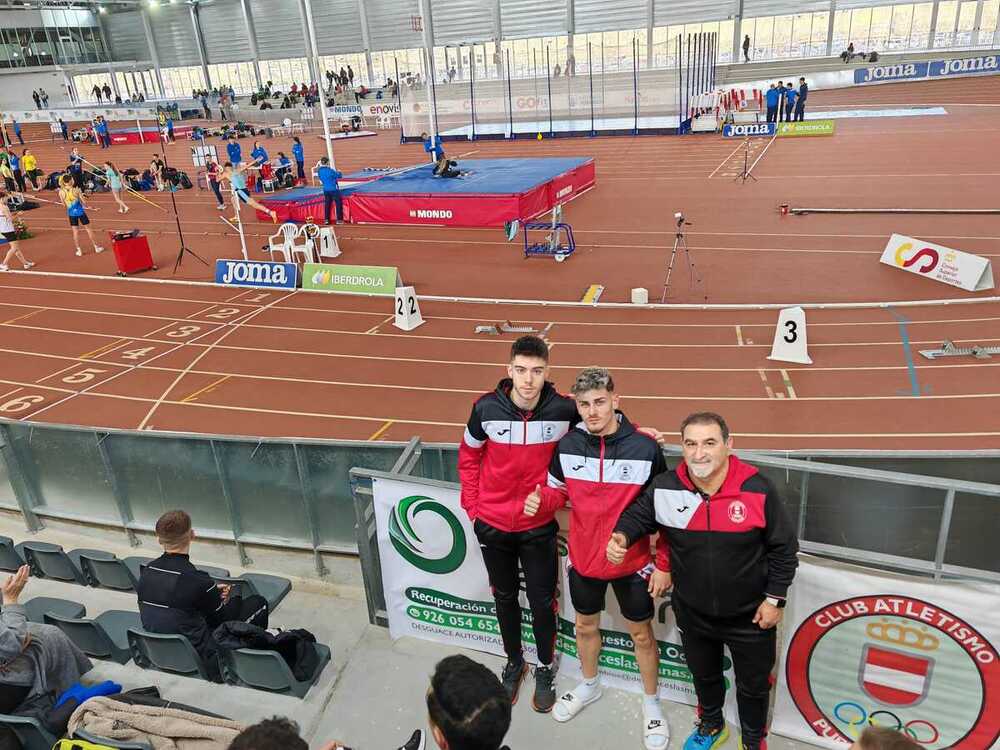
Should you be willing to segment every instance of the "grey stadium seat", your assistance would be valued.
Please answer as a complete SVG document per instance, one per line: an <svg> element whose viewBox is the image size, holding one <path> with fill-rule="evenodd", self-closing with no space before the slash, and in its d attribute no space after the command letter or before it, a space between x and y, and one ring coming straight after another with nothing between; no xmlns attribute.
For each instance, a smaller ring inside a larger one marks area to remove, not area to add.
<svg viewBox="0 0 1000 750"><path fill-rule="evenodd" d="M24 560L15 548L14 542L10 537L0 536L0 570L15 571L24 564Z"/></svg>
<svg viewBox="0 0 1000 750"><path fill-rule="evenodd" d="M243 596L260 595L264 597L268 604L269 612L273 612L291 589L291 583L288 579L277 576L262 574L247 573L237 577L213 577L216 582L234 585L234 592Z"/></svg>
<svg viewBox="0 0 1000 750"><path fill-rule="evenodd" d="M84 617L86 613L86 608L83 604L64 599L49 597L35 597L24 602L28 620L37 623L45 623L44 616L50 612L61 617L74 619Z"/></svg>
<svg viewBox="0 0 1000 750"><path fill-rule="evenodd" d="M140 628L127 628L127 637L133 660L138 666L147 669L152 669L209 680L209 674L205 664L188 639L181 635L151 633Z"/></svg>
<svg viewBox="0 0 1000 750"><path fill-rule="evenodd" d="M45 622L57 626L87 655L94 658L114 661L121 664L128 662L132 657L129 645L127 632L129 628L142 628L139 613L120 610L109 610L92 619L59 617L50 613L45 616Z"/></svg>
<svg viewBox="0 0 1000 750"><path fill-rule="evenodd" d="M134 591L137 585L141 565L148 563L154 558L142 557L130 557L123 559L109 553L102 553L98 556L86 551L80 554L80 565L84 576L90 586L123 591Z"/></svg>
<svg viewBox="0 0 1000 750"><path fill-rule="evenodd" d="M17 545L16 549L31 567L32 575L37 577L78 583L82 585L88 585L80 568L80 554L85 553L99 556L108 554L100 550L82 549L73 550L68 553L59 545L34 541L29 541Z"/></svg>
<svg viewBox="0 0 1000 750"><path fill-rule="evenodd" d="M17 737L21 745L22 750L51 750L57 738L44 728L40 721L36 718L0 714L0 725L9 728Z"/></svg>
<svg viewBox="0 0 1000 750"><path fill-rule="evenodd" d="M249 649L239 649L220 652L223 679L231 684L304 698L311 687L316 682L331 659L331 650L327 645L314 644L319 657L319 662L315 671L309 680L297 681L285 660L275 651Z"/></svg>

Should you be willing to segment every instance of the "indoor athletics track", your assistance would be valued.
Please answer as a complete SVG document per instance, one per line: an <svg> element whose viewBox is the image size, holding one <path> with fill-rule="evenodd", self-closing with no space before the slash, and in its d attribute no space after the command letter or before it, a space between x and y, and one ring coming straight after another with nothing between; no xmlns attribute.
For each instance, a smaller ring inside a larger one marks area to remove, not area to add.
<svg viewBox="0 0 1000 750"><path fill-rule="evenodd" d="M837 137L754 142L751 155L759 182L740 185L731 177L743 163L742 145L712 136L450 143L450 152L477 156L594 155L598 166L597 187L566 206L580 249L567 263L521 259L518 244L507 244L498 230L357 226L339 227L344 262L399 266L404 281L417 287L426 324L407 334L392 327L390 300L296 292L250 291L210 285L26 273L0 275L0 418L118 428L277 436L458 442L473 399L499 379L512 336L474 335L474 326L507 320L549 331L556 384L566 389L578 368L599 363L615 371L626 412L641 423L670 431L692 409L716 409L728 417L742 448L960 450L1000 448L1000 358L925 360L918 352L946 341L997 346L1000 305L991 292L970 294L877 264L889 233L900 232L997 259L1000 255L1000 216L778 216L776 205L996 208L1000 175L1000 78L993 78L813 93L812 107L945 105L948 116L839 120ZM687 238L705 286L691 285L683 263L674 271L672 302L740 304L745 307L708 310L484 303L425 297L579 301L590 283L606 286L604 301L622 302L633 286L645 286L657 302L673 235L670 216L682 209L694 223ZM37 237L23 244L40 271L112 274L111 255L73 257L68 227L59 209L48 206L24 215ZM160 278L169 278L177 243L172 216L128 198L134 210L125 218L113 212L108 196L95 196L93 220L100 230L138 226L151 231ZM176 193L189 244L208 259L238 256L238 244L202 191ZM777 311L753 306L791 302L822 303L826 309L808 309L810 367L768 361ZM337 147L338 166L345 172L367 166L401 166L419 160L419 146L401 146L387 133ZM44 170L60 166L66 155L46 139L31 144ZM110 152L120 167L148 160L152 147L126 146ZM210 271L188 257L177 278L204 280ZM273 227L251 222L251 257ZM186 160L187 146L181 142L167 151L178 164ZM319 154L321 139L306 136L307 156ZM145 194L159 206L170 205L167 194ZM95 146L82 149L92 162L103 155ZM267 142L272 155L284 142Z"/></svg>

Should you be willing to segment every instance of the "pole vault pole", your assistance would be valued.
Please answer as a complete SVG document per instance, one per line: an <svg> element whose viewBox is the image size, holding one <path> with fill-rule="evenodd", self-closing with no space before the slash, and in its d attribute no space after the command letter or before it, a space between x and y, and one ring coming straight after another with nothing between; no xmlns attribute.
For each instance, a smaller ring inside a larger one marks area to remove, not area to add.
<svg viewBox="0 0 1000 750"><path fill-rule="evenodd" d="M429 0L419 0L418 7L420 11L422 38L426 60L425 81L427 96L427 104L431 141L434 146L439 144L440 136L437 130L437 122L436 99L433 95L433 87L435 82L433 48L431 37L431 23ZM433 150L430 156L430 161L435 161Z"/></svg>
<svg viewBox="0 0 1000 750"><path fill-rule="evenodd" d="M311 47L316 75L320 76L321 68L311 5L311 0L301 0L304 9ZM335 168L335 161L329 124L327 117L326 96L321 90L319 98L327 155L331 168Z"/></svg>

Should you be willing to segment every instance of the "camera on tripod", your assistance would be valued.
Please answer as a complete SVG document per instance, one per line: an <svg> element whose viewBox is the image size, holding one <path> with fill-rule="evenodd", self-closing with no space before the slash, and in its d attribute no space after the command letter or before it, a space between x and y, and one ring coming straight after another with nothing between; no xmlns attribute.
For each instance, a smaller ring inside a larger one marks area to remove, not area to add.
<svg viewBox="0 0 1000 750"><path fill-rule="evenodd" d="M686 218L682 212L675 212L674 217L676 221L676 225L679 230L683 225L689 224L691 223L686 221Z"/></svg>

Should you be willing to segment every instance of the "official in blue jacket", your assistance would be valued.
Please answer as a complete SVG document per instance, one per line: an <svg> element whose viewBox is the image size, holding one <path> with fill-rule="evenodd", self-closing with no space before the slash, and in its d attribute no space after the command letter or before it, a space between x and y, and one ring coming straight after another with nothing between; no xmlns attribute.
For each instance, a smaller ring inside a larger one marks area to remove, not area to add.
<svg viewBox="0 0 1000 750"><path fill-rule="evenodd" d="M809 89L804 77L800 77L799 82L798 99L795 108L795 121L804 121L804 111Z"/></svg>
<svg viewBox="0 0 1000 750"><path fill-rule="evenodd" d="M338 224L343 222L343 203L338 181L344 175L339 171L334 169L330 166L328 157L323 156L320 161L321 166L318 170L317 175L323 187L325 209L325 223L329 225L331 205L336 202L336 216Z"/></svg>
<svg viewBox="0 0 1000 750"><path fill-rule="evenodd" d="M254 165L258 168L269 162L269 156L267 152L259 142L255 141L253 150L251 151L251 155ZM262 185L263 181L258 174L258 178L256 181L255 192L261 193L263 189Z"/></svg>
<svg viewBox="0 0 1000 750"><path fill-rule="evenodd" d="M226 148L229 162L234 166L238 166L242 161L242 156L241 147L238 141L232 135L232 140L227 144Z"/></svg>
<svg viewBox="0 0 1000 750"><path fill-rule="evenodd" d="M776 122L779 103L779 93L776 86L772 84L765 96L767 110L766 117L767 123Z"/></svg>
<svg viewBox="0 0 1000 750"><path fill-rule="evenodd" d="M300 140L296 135L293 139L292 154L297 166L297 178L304 183L306 178L304 167L304 149Z"/></svg>
<svg viewBox="0 0 1000 750"><path fill-rule="evenodd" d="M796 90L793 86L792 82L789 82L785 91L785 122L791 122L794 114L795 104L798 94Z"/></svg>
<svg viewBox="0 0 1000 750"><path fill-rule="evenodd" d="M434 162L439 162L445 155L444 150L439 138L432 138L426 131L421 134L424 144L424 149L427 154L431 155Z"/></svg>

